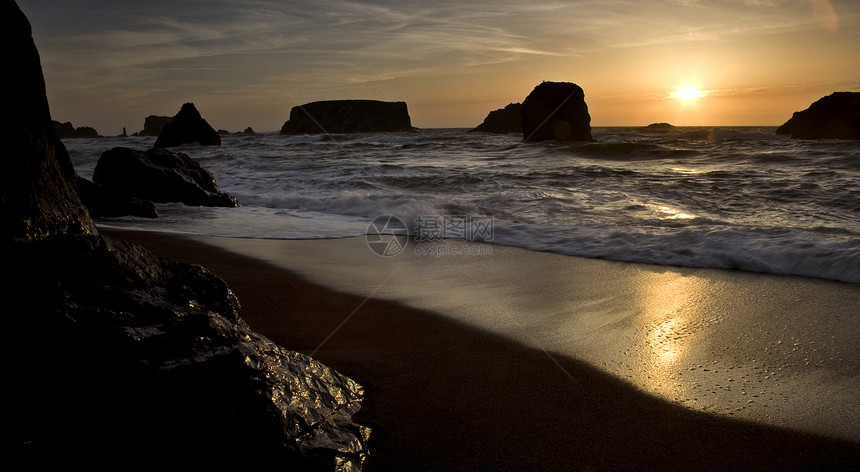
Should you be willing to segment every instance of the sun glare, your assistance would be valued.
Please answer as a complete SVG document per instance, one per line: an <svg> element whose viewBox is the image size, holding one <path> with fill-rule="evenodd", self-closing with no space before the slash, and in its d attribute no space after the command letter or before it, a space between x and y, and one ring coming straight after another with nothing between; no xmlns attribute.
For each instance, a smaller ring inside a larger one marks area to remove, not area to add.
<svg viewBox="0 0 860 472"><path fill-rule="evenodd" d="M686 86L682 88L673 92L672 93L673 98L679 99L687 101L693 100L704 96L704 92L694 87L690 86Z"/></svg>

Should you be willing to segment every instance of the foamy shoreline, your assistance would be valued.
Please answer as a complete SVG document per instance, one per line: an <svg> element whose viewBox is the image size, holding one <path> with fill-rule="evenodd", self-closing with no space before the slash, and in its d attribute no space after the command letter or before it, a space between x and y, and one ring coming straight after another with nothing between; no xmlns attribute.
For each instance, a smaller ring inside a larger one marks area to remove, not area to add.
<svg viewBox="0 0 860 472"><path fill-rule="evenodd" d="M195 240L285 268L331 289L363 297L390 300L433 312L546 352L550 356L567 356L585 361L650 393L695 410L860 441L860 412L856 407L856 393L860 387L860 352L855 341L860 331L854 311L860 304L860 286L822 280L709 269L691 269L588 259L480 243L444 242L431 252L412 243L395 257L381 257L369 248L365 237L319 240L270 240L194 236Z"/></svg>

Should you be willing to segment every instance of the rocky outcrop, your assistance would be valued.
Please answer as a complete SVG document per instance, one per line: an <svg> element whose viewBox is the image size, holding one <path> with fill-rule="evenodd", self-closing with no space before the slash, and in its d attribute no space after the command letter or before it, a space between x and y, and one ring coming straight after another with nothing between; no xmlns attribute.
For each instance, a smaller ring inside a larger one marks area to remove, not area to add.
<svg viewBox="0 0 860 472"><path fill-rule="evenodd" d="M86 138L97 138L101 137L95 129L91 127L80 127L76 128L69 122L61 123L57 121L52 121L52 126L55 134L58 138L63 139Z"/></svg>
<svg viewBox="0 0 860 472"><path fill-rule="evenodd" d="M289 120L283 126L279 134L285 135L304 134L328 134L370 132L386 132L409 131L413 130L406 103L402 102L387 102L371 100L335 100L314 102L292 108Z"/></svg>
<svg viewBox="0 0 860 472"><path fill-rule="evenodd" d="M185 154L159 148L142 151L121 147L117 147L104 152L98 161L93 173L93 181L106 187L122 189L138 198L160 203L181 202L187 205L202 206L237 207L239 203L237 199L220 191L213 176L196 161Z"/></svg>
<svg viewBox="0 0 860 472"><path fill-rule="evenodd" d="M787 135L800 139L860 139L860 92L836 92L818 100L805 110L794 113L790 119L776 130L776 134Z"/></svg>
<svg viewBox="0 0 860 472"><path fill-rule="evenodd" d="M490 112L481 124L472 130L473 131L503 134L518 133L522 133L523 129L522 124L521 103L511 103L504 108L495 110Z"/></svg>
<svg viewBox="0 0 860 472"><path fill-rule="evenodd" d="M156 137L160 135L164 127L173 121L173 117L169 116L161 116L151 115L145 118L144 129L135 134L138 136L154 136Z"/></svg>
<svg viewBox="0 0 860 472"><path fill-rule="evenodd" d="M61 235L36 242L19 240L0 245L5 282L2 288L6 327L16 335L6 341L13 354L6 362L8 403L16 413L5 416L4 424L14 435L17 456L32 465L52 459L65 464L68 460L106 461L134 457L146 461L149 454L164 458L192 459L200 465L225 460L247 461L246 465L279 464L292 470L359 470L364 455L369 430L352 422L351 416L359 409L364 390L354 381L302 354L286 350L251 330L240 316L240 303L224 282L200 266L174 263L161 259L132 243L96 236Z"/></svg>
<svg viewBox="0 0 860 472"><path fill-rule="evenodd" d="M185 103L173 118L170 123L164 125L153 147L164 148L178 146L183 144L216 145L221 145L221 137L206 121L192 103Z"/></svg>
<svg viewBox="0 0 860 472"><path fill-rule="evenodd" d="M7 338L3 363L6 409L3 422L5 460L38 468L156 466L171 465L205 467L235 464L250 468L279 466L292 470L359 471L367 450L368 429L352 421L364 394L360 385L306 356L280 347L250 329L242 319L239 302L226 284L201 266L166 261L133 244L100 236L77 194L75 173L62 142L53 134L40 63L26 18L13 1L0 3L3 39L8 48L6 78L16 92L6 112L15 119L3 124L8 148L0 160L0 212L3 216L0 255L3 282L0 287Z"/></svg>
<svg viewBox="0 0 860 472"><path fill-rule="evenodd" d="M524 141L558 140L563 141L592 141L590 118L582 89L577 84L562 82L543 82L534 89L522 103L522 120Z"/></svg>
<svg viewBox="0 0 860 472"><path fill-rule="evenodd" d="M75 171L66 148L53 132L45 85L38 52L33 41L29 22L14 2L3 2L1 35L6 49L4 78L7 92L2 121L4 149L0 161L0 238L15 238L38 239L52 235L69 233L92 234L97 231L86 209L82 204L75 188Z"/></svg>

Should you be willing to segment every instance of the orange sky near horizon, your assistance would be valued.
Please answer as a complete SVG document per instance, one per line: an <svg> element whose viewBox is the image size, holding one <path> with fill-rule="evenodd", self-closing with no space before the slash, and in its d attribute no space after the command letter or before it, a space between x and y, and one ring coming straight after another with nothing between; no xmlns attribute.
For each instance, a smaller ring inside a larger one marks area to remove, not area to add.
<svg viewBox="0 0 860 472"><path fill-rule="evenodd" d="M292 106L326 99L371 99L407 102L414 127L475 127L490 111L524 99L533 88L544 80L574 82L584 88L593 126L640 126L663 121L679 126L777 126L818 99L836 91L860 91L860 13L855 0L668 0L632 3L620 0L509 2L440 2L324 0L315 2L211 1L204 10L173 1L76 0L72 1L17 0L30 20L42 61L53 119L79 126L93 126L104 136L141 130L146 115L174 115L184 102L192 102L215 129L277 131L287 119ZM687 86L701 92L697 98L683 99L672 94Z"/></svg>

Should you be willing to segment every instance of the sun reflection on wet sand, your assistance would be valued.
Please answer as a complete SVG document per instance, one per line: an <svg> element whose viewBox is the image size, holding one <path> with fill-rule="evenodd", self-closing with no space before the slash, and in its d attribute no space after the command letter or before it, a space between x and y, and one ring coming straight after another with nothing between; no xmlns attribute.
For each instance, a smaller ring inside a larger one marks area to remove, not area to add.
<svg viewBox="0 0 860 472"><path fill-rule="evenodd" d="M659 272L642 272L636 278L633 297L640 311L633 321L635 336L631 352L637 353L639 369L634 369L634 382L644 386L648 390L679 399L685 397L689 386L678 380L677 375L690 352L700 347L706 340L701 334L702 323L698 321L709 318L701 310L706 284L703 279L693 276L687 276L671 271Z"/></svg>
<svg viewBox="0 0 860 472"><path fill-rule="evenodd" d="M281 265L313 281L358 295L389 299L436 313L545 351L549 357L568 356L592 364L646 392L695 410L860 440L856 394L860 387L860 349L856 348L860 330L854 313L860 302L858 286L794 277L765 276L741 272L641 265L577 258L494 245L491 256L430 257L406 250L398 257L380 257L368 249L365 238L321 241L307 240L281 241L200 238L204 241Z"/></svg>

